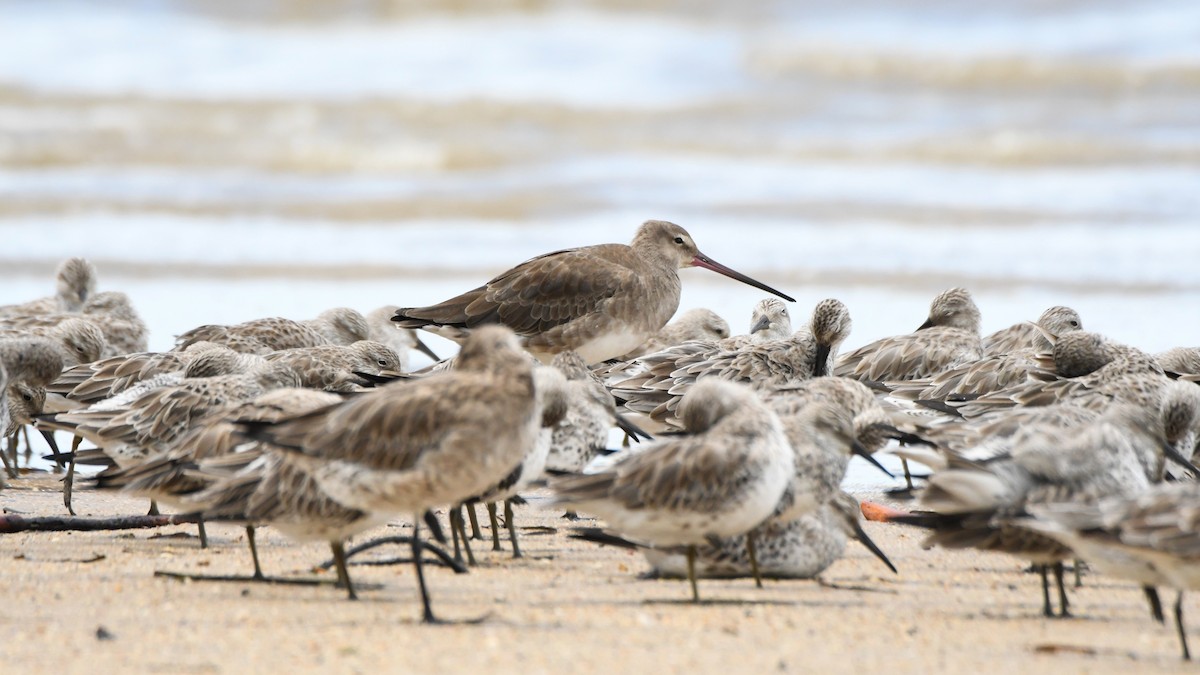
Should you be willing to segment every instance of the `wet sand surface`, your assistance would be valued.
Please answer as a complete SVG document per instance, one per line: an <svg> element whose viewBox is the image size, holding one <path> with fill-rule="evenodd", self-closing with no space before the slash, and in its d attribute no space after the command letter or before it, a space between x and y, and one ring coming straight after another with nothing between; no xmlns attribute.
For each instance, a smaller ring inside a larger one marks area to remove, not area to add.
<svg viewBox="0 0 1200 675"><path fill-rule="evenodd" d="M1174 628L1153 623L1139 588L1127 582L1089 573L1071 597L1075 619L1042 619L1038 576L1021 573L1024 563L1003 556L921 549L922 533L902 526L867 522L866 529L901 571L894 576L854 541L844 557L815 581L769 581L757 590L751 580L701 580L702 604L691 604L685 581L639 579L648 566L640 554L568 539L570 524L556 512L537 508L537 495L516 513L526 557L519 561L476 541L480 564L464 576L434 565L426 568L435 612L449 621L486 617L480 624L423 626L411 564L362 565L407 556L407 547L385 546L363 554L350 569L362 599L349 602L341 589L242 582L184 582L155 576L155 570L222 575L250 574L252 567L242 528L209 524L210 550L200 550L194 525L116 532L38 532L0 535L4 672L167 672L178 673L294 671L361 672L930 672L1153 672L1182 670ZM332 579L335 574L313 570L330 556L327 544L295 544L265 527L257 539L267 575ZM4 511L28 516L65 515L57 476L37 474L14 481L0 494ZM79 515L106 516L145 513L146 500L84 489L75 495ZM398 522L356 537L354 544L378 536L408 533L409 525ZM878 494L859 496L904 507Z"/></svg>

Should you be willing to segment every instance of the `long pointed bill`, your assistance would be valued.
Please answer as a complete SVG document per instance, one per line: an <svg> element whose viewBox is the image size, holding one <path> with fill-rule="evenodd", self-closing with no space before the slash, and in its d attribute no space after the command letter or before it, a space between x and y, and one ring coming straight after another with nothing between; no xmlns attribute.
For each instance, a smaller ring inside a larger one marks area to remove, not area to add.
<svg viewBox="0 0 1200 675"><path fill-rule="evenodd" d="M433 350L420 340L415 331L412 331L412 337L415 342L414 348L418 350L421 353L431 358L435 363L440 361L440 358Z"/></svg>
<svg viewBox="0 0 1200 675"><path fill-rule="evenodd" d="M918 331L930 328L934 326L933 318L929 318L921 325L916 329Z"/></svg>
<svg viewBox="0 0 1200 675"><path fill-rule="evenodd" d="M66 466L67 460L62 455L57 445L53 430L41 428L37 429L49 446L53 454L54 461L61 467Z"/></svg>
<svg viewBox="0 0 1200 675"><path fill-rule="evenodd" d="M653 437L647 432L643 430L626 417L619 413L614 412L614 417L616 422L616 426L638 443L643 439L648 440L653 440Z"/></svg>
<svg viewBox="0 0 1200 675"><path fill-rule="evenodd" d="M936 443L933 442L913 433L905 432L891 425L879 423L872 425L872 428L880 429L888 434L888 437L898 441L903 445L924 445L930 447L937 447Z"/></svg>
<svg viewBox="0 0 1200 675"><path fill-rule="evenodd" d="M831 346L827 344L818 343L817 346L813 372L813 377L822 377L828 375L829 369L829 358L831 350Z"/></svg>
<svg viewBox="0 0 1200 675"><path fill-rule="evenodd" d="M898 570L881 549L872 540L861 526L857 519L853 519L853 525L855 532L855 536L858 540L862 544L877 557L894 573L898 574Z"/></svg>
<svg viewBox="0 0 1200 675"><path fill-rule="evenodd" d="M692 261L692 266L701 267L715 272L770 293L790 302L795 302L795 299L765 284L721 264L698 252Z"/></svg>
<svg viewBox="0 0 1200 675"><path fill-rule="evenodd" d="M890 478L896 477L881 464L857 441L851 442L851 450L852 454L859 456L880 470Z"/></svg>
<svg viewBox="0 0 1200 675"><path fill-rule="evenodd" d="M1200 477L1200 468L1197 468L1189 459L1185 457L1169 444L1164 444L1163 447L1165 458L1172 461L1181 466L1191 471L1196 476Z"/></svg>
<svg viewBox="0 0 1200 675"><path fill-rule="evenodd" d="M769 317L763 316L758 319L752 326L749 332L753 334L766 329L770 327L771 322Z"/></svg>

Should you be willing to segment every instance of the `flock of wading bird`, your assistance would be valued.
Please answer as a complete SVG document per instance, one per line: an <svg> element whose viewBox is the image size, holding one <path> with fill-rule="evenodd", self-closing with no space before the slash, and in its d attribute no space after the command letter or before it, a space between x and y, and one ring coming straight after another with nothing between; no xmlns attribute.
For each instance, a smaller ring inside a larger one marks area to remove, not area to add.
<svg viewBox="0 0 1200 675"><path fill-rule="evenodd" d="M860 527L861 513L930 530L927 545L1003 552L1031 562L1041 574L1044 614L1053 617L1049 573L1055 575L1060 617L1069 615L1063 562L1074 559L1143 586L1155 619L1164 621L1157 586L1179 589L1174 615L1185 659L1189 657L1182 617L1183 590L1200 587L1200 493L1192 460L1200 433L1200 349L1176 349L1154 356L1083 330L1079 315L1067 307L1050 307L1036 320L981 336L979 311L968 292L958 287L939 294L918 329L838 354L851 329L849 310L836 299L821 300L797 331L785 303L770 297L755 307L749 334L733 336L720 316L694 309L668 324L680 304L679 268L707 268L790 301L791 297L702 255L688 232L671 222L648 221L629 244L588 246L535 257L467 293L426 308L383 307L367 316L337 308L306 322L271 317L232 326L204 325L180 335L172 352L147 353L145 328L122 293L95 293L94 269L80 258L61 265L58 296L0 309L1 413L6 436L31 422L53 442L53 430L75 434L74 447L51 457L68 465L64 492L67 509L75 463L104 462L95 486L147 496L199 521L229 521L246 525L256 578L263 578L254 544L254 527L273 526L293 538L330 542L340 585L354 598L344 547L347 538L398 515L412 518L411 548L426 621L436 622L424 577L423 552L472 561L466 521L480 537L474 504L488 504L494 546L499 547L497 504L502 504L514 555L520 555L512 508L524 490L546 486L549 504L599 518L603 528L575 528L575 537L640 549L657 575L687 578L698 601L697 577L811 578L841 557L848 538L856 538L892 567ZM913 510L863 505L839 488L852 454L870 460L885 447L903 459ZM460 342L456 357L440 361L416 338L420 328ZM446 542L433 508L448 512L455 557L420 539L421 523ZM407 372L408 352L415 347L438 362L422 371ZM639 442L616 452L607 448L614 425ZM908 460L933 470L914 487Z"/></svg>

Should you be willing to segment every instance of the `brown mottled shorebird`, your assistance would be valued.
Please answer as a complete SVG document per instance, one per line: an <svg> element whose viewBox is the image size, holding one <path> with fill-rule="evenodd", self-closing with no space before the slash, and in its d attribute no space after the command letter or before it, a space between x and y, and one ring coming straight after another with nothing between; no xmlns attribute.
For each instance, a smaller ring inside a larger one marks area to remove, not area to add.
<svg viewBox="0 0 1200 675"><path fill-rule="evenodd" d="M563 250L536 257L500 275L476 289L433 306L400 309L393 320L404 328L421 328L457 340L474 327L497 322L512 328L522 339L525 348L546 363L556 353L569 349L575 350L591 365L633 350L662 328L677 310L681 291L678 269L701 266L791 301L795 299L719 263L700 252L688 231L673 223L652 220L642 223L630 245L607 244Z"/></svg>
<svg viewBox="0 0 1200 675"><path fill-rule="evenodd" d="M554 428L563 421L569 404L566 375L555 366L534 366L534 386L537 405L541 413L541 428L519 463L513 466L507 474L479 494L466 500L452 510L451 526L457 530L462 542L466 544L465 526L458 506L468 504L483 503L487 505L492 527L493 550L500 550L498 520L495 505L502 502L513 558L523 557L519 546L513 511L513 499L534 481L542 478L554 435Z"/></svg>
<svg viewBox="0 0 1200 675"><path fill-rule="evenodd" d="M366 319L357 311L346 308L335 308L323 312L314 320L298 321L277 317L258 319L228 326L210 324L197 327L176 337L175 351L180 351L197 342L205 341L223 345L240 352L264 355L278 350L334 344L347 345L357 341L369 339L370 332Z"/></svg>
<svg viewBox="0 0 1200 675"><path fill-rule="evenodd" d="M1155 359L1163 370L1176 375L1200 375L1200 347L1177 347L1156 355Z"/></svg>
<svg viewBox="0 0 1200 675"><path fill-rule="evenodd" d="M842 356L834 370L835 374L867 381L909 380L930 377L950 368L980 359L983 355L980 334L980 313L969 293L963 288L952 288L940 294L933 300L927 320L913 333L899 335L875 341Z"/></svg>
<svg viewBox="0 0 1200 675"><path fill-rule="evenodd" d="M385 305L374 310L366 315L370 333L370 340L384 344L394 350L401 360L401 370L408 373L410 360L409 352L414 349L428 357L435 363L441 360L439 356L419 338L417 331L400 327L390 320L400 308L395 305Z"/></svg>
<svg viewBox="0 0 1200 675"><path fill-rule="evenodd" d="M786 338L793 333L790 315L785 304L774 298L767 298L758 302L752 312L750 329L748 335L751 340L760 342Z"/></svg>
<svg viewBox="0 0 1200 675"><path fill-rule="evenodd" d="M1078 330L1057 339L1053 354L1054 371L1031 370L1027 382L989 393L953 406L955 413L961 417L971 418L1019 406L1037 406L1065 403L1101 410L1114 400L1152 407L1157 404L1162 389L1170 380L1150 355L1128 347L1114 344L1096 334Z"/></svg>
<svg viewBox="0 0 1200 675"><path fill-rule="evenodd" d="M41 428L67 431L83 437L96 444L110 460L123 467L138 464L170 451L178 440L209 415L231 405L253 398L273 389L299 386L299 379L293 370L281 364L269 364L256 371L244 374L185 378L178 384L151 390L124 406L96 407L39 418L37 424Z"/></svg>
<svg viewBox="0 0 1200 675"><path fill-rule="evenodd" d="M63 369L63 359L58 345L48 338L32 337L0 340L0 363L4 364L8 374L8 381L10 385L15 382L25 382L36 387L46 387L60 375Z"/></svg>
<svg viewBox="0 0 1200 675"><path fill-rule="evenodd" d="M295 463L309 473L327 496L344 506L369 513L406 513L414 516L413 551L425 622L437 622L431 608L421 561L418 527L423 513L431 507L454 505L493 486L519 463L540 432L543 414L536 395L532 365L512 331L502 326L487 326L474 331L463 343L455 368L412 382L387 385L337 405L273 423L249 424L244 431L255 440L264 440L287 451L286 461Z"/></svg>
<svg viewBox="0 0 1200 675"><path fill-rule="evenodd" d="M596 473L568 476L551 482L554 504L570 505L603 518L609 530L636 544L655 547L687 547L687 570L694 602L699 600L694 567L697 547L706 544L710 538L743 536L771 516L782 498L794 471L793 453L778 417L747 385L711 378L697 383L685 398L680 411L688 435L662 439L638 451L625 454L606 469Z"/></svg>
<svg viewBox="0 0 1200 675"><path fill-rule="evenodd" d="M1062 580L1062 561L1072 556L1071 550L1054 540L1029 531L1014 523L1033 504L1070 502L1084 504L1115 496L1135 496L1162 479L1165 458L1190 467L1189 461L1164 441L1162 411L1141 406L1114 404L1096 421L1071 428L1025 425L1010 454L983 463L951 459L948 469L936 472L920 495L920 507L924 512L890 518L933 530L925 545L1003 552L1031 561L1041 570L1044 615L1053 616L1047 571L1053 568L1058 586L1060 616L1068 616L1068 602Z"/></svg>
<svg viewBox="0 0 1200 675"><path fill-rule="evenodd" d="M720 340L730 337L730 329L728 323L713 311L705 308L692 308L667 324L654 335L648 339L637 348L619 357L619 361L628 361L645 354L654 352L692 340Z"/></svg>
<svg viewBox="0 0 1200 675"><path fill-rule="evenodd" d="M14 414L20 417L26 409L18 403L18 410L9 409L9 393L19 385L25 388L18 391L18 397L23 403L24 397L19 391L25 391L44 400L45 387L60 375L63 368L63 359L58 344L46 338L28 337L0 340L0 361L6 372L6 386L0 389L0 407L3 413L0 417L0 431L7 435L15 432ZM12 461L5 455L4 464L11 477L16 478L15 449L14 443ZM56 455L57 449L51 436L43 433Z"/></svg>
<svg viewBox="0 0 1200 675"><path fill-rule="evenodd" d="M391 348L381 343L365 340L347 346L329 345L291 349L271 353L265 357L268 362L285 364L296 372L303 387L335 392L353 392L372 387L381 380L393 379L402 376L402 366L400 358Z"/></svg>
<svg viewBox="0 0 1200 675"><path fill-rule="evenodd" d="M1003 355L1018 350L1030 350L1045 351L1051 348L1052 344L1046 333L1056 337L1072 331L1083 330L1082 321L1078 313L1073 309L1063 306L1055 306L1049 308L1042 313L1036 322L1023 322L997 331L983 338L982 343L985 356Z"/></svg>
<svg viewBox="0 0 1200 675"><path fill-rule="evenodd" d="M1163 620L1155 586L1169 586L1180 590L1173 610L1184 661L1191 659L1183 619L1183 591L1200 589L1200 486L1193 482L1158 484L1133 497L1115 496L1092 504L1058 503L1031 505L1028 509L1032 517L1016 521L1019 526L1056 541L1072 550L1075 555L1104 573L1132 580L1142 585L1150 599L1157 621Z"/></svg>
<svg viewBox="0 0 1200 675"><path fill-rule="evenodd" d="M76 313L82 311L84 305L96 290L96 271L93 265L84 258L68 258L59 265L56 275L56 295L42 298L16 305L0 306L0 317L9 317L61 313Z"/></svg>
<svg viewBox="0 0 1200 675"><path fill-rule="evenodd" d="M771 519L757 528L755 535L755 549L758 567L762 577L784 579L813 579L843 556L848 539L855 538L895 573L897 569L861 526L860 501L848 493L838 490L835 496L813 512L789 520ZM699 578L744 578L753 575L746 546L742 538L724 538L697 548L696 573ZM654 575L666 578L683 578L686 574L686 556L683 552L652 548L641 548L642 552L654 570Z"/></svg>
<svg viewBox="0 0 1200 675"><path fill-rule="evenodd" d="M101 330L91 321L81 318L71 318L51 326L41 325L24 328L0 328L0 339L7 339L19 337L47 337L60 345L65 367L70 367L97 360L108 344Z"/></svg>
<svg viewBox="0 0 1200 675"><path fill-rule="evenodd" d="M100 329L106 341L105 347L101 354L102 358L146 350L148 332L145 325L138 316L124 293L107 291L93 295L84 303L81 313L58 313L0 318L0 327L24 330L49 329L64 322L84 318Z"/></svg>
<svg viewBox="0 0 1200 675"><path fill-rule="evenodd" d="M196 428L177 443L173 451L136 466L108 468L96 476L98 489L122 489L189 512L200 511L205 520L237 521L245 525L254 568L253 579L264 580L255 542L255 526L274 525L290 537L303 541L320 540L329 542L340 565L344 564L343 540L384 520L382 516L349 509L327 498L303 469L283 461L278 450L265 443L247 440L240 432L238 422L274 422L340 403L343 399L335 394L307 389L284 388L271 391L248 401L231 407ZM344 566L339 566L339 580L343 580ZM346 586L353 597L353 588L347 582Z"/></svg>
<svg viewBox="0 0 1200 675"><path fill-rule="evenodd" d="M618 414L613 396L577 353L568 350L555 356L551 364L566 376L567 410L563 420L554 426L545 469L557 472L580 472L596 457L606 454L609 432L615 424L632 436L646 435Z"/></svg>
<svg viewBox="0 0 1200 675"><path fill-rule="evenodd" d="M895 382L888 382L883 384L896 398L920 401L964 401L986 394L1022 384L1030 377L1030 371L1046 365L1045 354L1052 354L1058 338L1071 332L1082 330L1078 314L1069 308L1057 306L1045 311L1036 323L1026 322L1009 327L984 338L985 358L947 369L931 377Z"/></svg>
<svg viewBox="0 0 1200 675"><path fill-rule="evenodd" d="M835 299L825 299L815 306L808 327L784 339L734 344L729 340L717 343L691 342L639 358L631 370L637 374L626 377L613 376L607 383L627 410L645 415L658 424L673 425L677 419L676 412L683 394L697 382L709 377L742 382L764 389L783 386L828 374L839 347L849 334L852 323L846 305Z"/></svg>

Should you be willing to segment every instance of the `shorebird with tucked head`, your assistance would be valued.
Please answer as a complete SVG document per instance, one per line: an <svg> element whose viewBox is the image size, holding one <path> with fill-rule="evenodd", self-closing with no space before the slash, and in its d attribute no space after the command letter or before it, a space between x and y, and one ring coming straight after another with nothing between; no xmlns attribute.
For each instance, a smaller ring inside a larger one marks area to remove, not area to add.
<svg viewBox="0 0 1200 675"><path fill-rule="evenodd" d="M682 287L677 270L689 267L703 267L794 302L794 298L719 263L701 252L686 229L670 222L650 220L640 226L631 244L605 244L557 251L531 259L468 292L432 306L400 309L392 319L404 328L420 328L460 341L471 328L496 323L506 325L522 338L523 346L545 363L562 350L575 350L591 365L633 351L662 328L677 311Z"/></svg>
<svg viewBox="0 0 1200 675"><path fill-rule="evenodd" d="M570 505L604 519L612 533L637 545L653 547L685 547L693 600L699 601L695 571L696 550L714 537L734 537L747 534L770 516L780 502L794 472L793 452L779 417L746 385L713 378L698 382L685 397L680 412L687 435L664 439L639 451L625 454L607 469L595 473L567 476L550 483L554 504Z"/></svg>
<svg viewBox="0 0 1200 675"><path fill-rule="evenodd" d="M337 404L295 417L245 425L245 434L255 440L265 441L284 452L283 459L308 473L325 496L349 509L380 514L406 513L413 516L413 556L426 622L436 622L424 580L418 526L427 508L451 506L483 492L510 474L537 439L543 423L542 399L531 364L512 331L501 326L488 326L473 332L457 355L455 367L409 383L387 385Z"/></svg>

